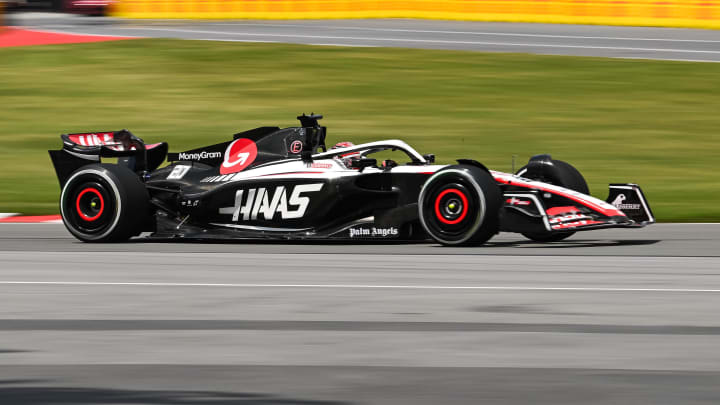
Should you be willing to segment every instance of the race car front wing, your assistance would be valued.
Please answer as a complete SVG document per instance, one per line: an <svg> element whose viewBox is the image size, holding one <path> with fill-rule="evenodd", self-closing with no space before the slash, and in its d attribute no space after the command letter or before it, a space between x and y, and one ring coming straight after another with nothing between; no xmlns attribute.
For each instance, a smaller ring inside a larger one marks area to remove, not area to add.
<svg viewBox="0 0 720 405"><path fill-rule="evenodd" d="M531 189L504 193L504 204L501 213L501 230L509 232L559 232L578 231L617 227L641 227L654 223L655 219L644 195L641 189L637 184L610 184L609 189L609 195L606 202L618 209L622 215L605 215L575 201L560 198L556 195L552 195L543 190Z"/></svg>

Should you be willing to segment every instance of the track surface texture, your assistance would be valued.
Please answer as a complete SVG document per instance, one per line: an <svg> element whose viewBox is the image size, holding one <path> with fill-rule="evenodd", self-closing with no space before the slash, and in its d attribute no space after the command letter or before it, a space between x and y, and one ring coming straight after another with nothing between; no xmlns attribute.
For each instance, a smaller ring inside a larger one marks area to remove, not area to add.
<svg viewBox="0 0 720 405"><path fill-rule="evenodd" d="M246 42L282 42L321 45L395 47L566 55L720 62L720 31L687 29L594 26L570 25L411 20L396 19L376 20L206 21L169 20L159 21L94 18L58 14L24 13L11 16L10 23L30 28L93 35L153 37Z"/></svg>
<svg viewBox="0 0 720 405"><path fill-rule="evenodd" d="M720 319L720 225L658 224L641 230L607 230L577 234L566 242L548 245L527 242L517 235L500 234L486 247L449 249L430 244L401 244L187 243L134 242L110 245L85 244L75 241L60 224L1 224L0 237L0 404L13 404L475 404L717 404L720 400Z"/></svg>

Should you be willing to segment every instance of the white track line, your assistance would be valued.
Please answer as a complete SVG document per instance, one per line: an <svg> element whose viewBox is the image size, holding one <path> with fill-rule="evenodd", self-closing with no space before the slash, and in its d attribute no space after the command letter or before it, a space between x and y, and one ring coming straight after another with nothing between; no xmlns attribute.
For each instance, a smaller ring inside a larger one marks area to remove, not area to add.
<svg viewBox="0 0 720 405"><path fill-rule="evenodd" d="M260 27L295 28L326 29L332 29L352 31L385 32L418 33L461 35L494 36L503 36L537 38L580 39L580 40L589 39L607 40L628 41L642 41L673 42L720 43L720 40L702 39L651 38L641 37L619 37L607 36L542 34L478 31L427 30L359 27L330 26L289 24L237 23L214 23L210 26ZM42 27L55 28L78 28L77 26L71 25L47 25ZM112 27L110 28L129 29L147 29L140 27ZM85 35L96 35L94 34L82 34Z"/></svg>
<svg viewBox="0 0 720 405"><path fill-rule="evenodd" d="M664 48L649 48L625 47L573 45L551 44L515 43L503 42L471 41L436 40L426 39L388 38L362 37L336 36L312 35L286 34L268 34L214 31L202 30L194 30L167 28L157 28L123 27L123 29L186 33L220 35L231 36L266 37L281 38L295 38L331 40L351 40L368 41L391 42L452 44L524 47L562 48L571 49L593 49L616 50L624 50L654 52L700 53L703 54L720 54L720 50L695 50Z"/></svg>
<svg viewBox="0 0 720 405"><path fill-rule="evenodd" d="M686 62L709 63L719 63L720 61L712 60L693 59L679 58L674 58L652 57L634 57L626 56L628 57L620 56L593 56L596 57L604 57L612 59L620 59L643 60L654 60L663 61ZM569 56L577 56L575 55L566 55Z"/></svg>
<svg viewBox="0 0 720 405"><path fill-rule="evenodd" d="M258 284L236 283L184 283L162 282L125 282L63 281L0 281L0 285L40 285L63 286L132 286L155 287L215 287L238 288L286 288L315 289L319 288L330 289L394 289L417 290L490 290L513 291L575 291L598 292L657 292L680 293L720 293L720 289L682 288L636 288L614 287L584 287L580 286L562 287L498 286L444 286L422 285L382 285L360 284Z"/></svg>
<svg viewBox="0 0 720 405"><path fill-rule="evenodd" d="M584 57L596 57L614 59L646 60L661 61L683 62L704 63L720 63L720 61L707 59L706 60L700 59L677 58L655 57L648 56L642 57L595 55ZM221 42L255 43L283 43L287 44L289 42L266 40L236 39L204 38L193 38L188 40L212 41ZM303 45L324 46L369 48L375 47L375 45L342 43L303 43ZM558 55L561 56L581 56L583 55L568 54L566 55Z"/></svg>
<svg viewBox="0 0 720 405"><path fill-rule="evenodd" d="M540 34L515 33L501 32L475 31L426 30L410 29L375 28L363 27L325 26L312 25L290 24L274 24L232 23L219 23L211 25L215 26L276 27L323 29L352 30L359 31L384 32L426 33L431 33L457 35L499 36L542 38L585 39L617 40L622 41L655 41L678 42L720 43L720 40L690 39L658 38L630 37L590 36L568 35Z"/></svg>

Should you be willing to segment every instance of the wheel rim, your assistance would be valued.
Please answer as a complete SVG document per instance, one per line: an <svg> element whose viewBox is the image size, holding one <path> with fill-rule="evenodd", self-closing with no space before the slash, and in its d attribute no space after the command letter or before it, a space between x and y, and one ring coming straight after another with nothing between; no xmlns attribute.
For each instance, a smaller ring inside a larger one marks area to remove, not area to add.
<svg viewBox="0 0 720 405"><path fill-rule="evenodd" d="M460 244L469 239L483 223L485 207L484 195L481 189L469 175L459 170L445 170L430 178L421 192L419 203L421 223L427 232L435 239L447 244Z"/></svg>
<svg viewBox="0 0 720 405"><path fill-rule="evenodd" d="M464 192L455 188L448 188L439 193L435 200L435 214L438 220L447 225L452 225L460 223L467 215L468 209L468 199Z"/></svg>
<svg viewBox="0 0 720 405"><path fill-rule="evenodd" d="M76 197L76 210L81 219L90 222L94 221L100 218L104 210L104 199L100 191L93 187L89 187L82 190Z"/></svg>

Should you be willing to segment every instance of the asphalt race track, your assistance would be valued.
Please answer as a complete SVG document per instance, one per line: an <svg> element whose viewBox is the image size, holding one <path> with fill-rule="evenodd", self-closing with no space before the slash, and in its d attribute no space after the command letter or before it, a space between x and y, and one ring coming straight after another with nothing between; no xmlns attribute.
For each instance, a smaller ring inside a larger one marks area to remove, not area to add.
<svg viewBox="0 0 720 405"><path fill-rule="evenodd" d="M445 248L430 244L393 244L185 243L136 242L112 245L83 244L72 239L61 224L4 224L0 226L0 403L4 405L93 404L480 404L718 404L720 392L720 225L659 224L640 230L607 230L578 234L566 242L549 245L531 243L504 233L482 248Z"/></svg>
<svg viewBox="0 0 720 405"><path fill-rule="evenodd" d="M198 21L176 20L155 21L106 18L92 18L79 16L35 13L23 13L11 17L11 23L37 29L73 33L120 36L156 37L247 42L283 42L320 45L399 47L567 55L720 62L720 30L709 30L597 26L410 20L395 19L381 20L312 20L268 21Z"/></svg>

